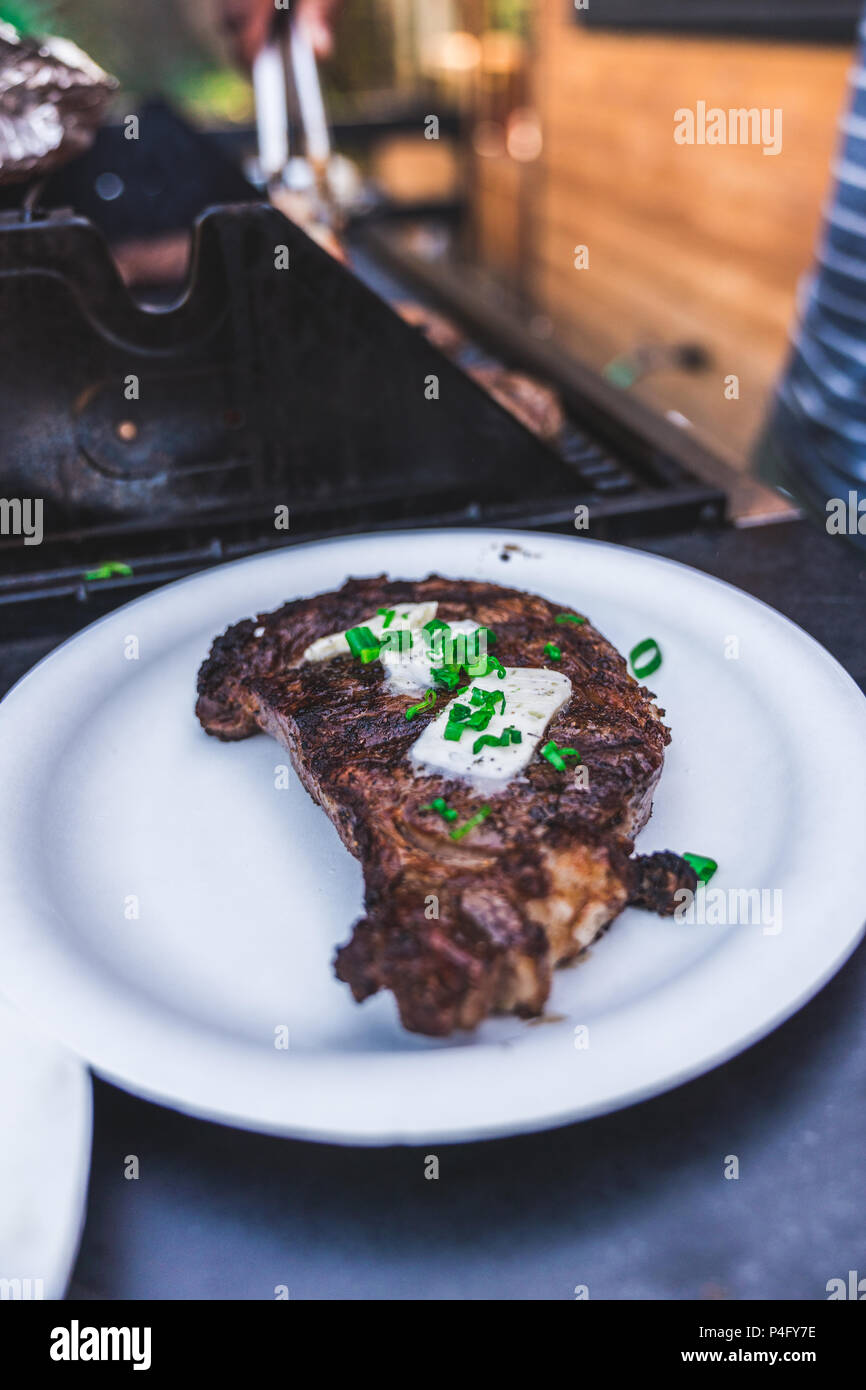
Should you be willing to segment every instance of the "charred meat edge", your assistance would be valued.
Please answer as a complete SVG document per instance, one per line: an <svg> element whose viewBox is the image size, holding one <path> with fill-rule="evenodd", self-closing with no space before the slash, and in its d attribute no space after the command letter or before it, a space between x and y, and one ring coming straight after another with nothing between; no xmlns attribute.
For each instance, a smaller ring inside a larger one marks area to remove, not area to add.
<svg viewBox="0 0 866 1390"><path fill-rule="evenodd" d="M300 778L364 868L365 914L336 956L336 972L360 1001L384 988L393 991L406 1029L438 1037L475 1026L493 1012L535 1017L543 1011L555 966L578 956L629 903L666 916L674 912L676 891L697 888L693 868L671 851L632 858L634 837L648 819L670 736L651 693L630 676L623 658L589 622L556 624L556 616L569 611L534 595L480 581L457 581L434 575L422 581L390 581L384 576L349 580L340 590L295 601L232 626L216 640L199 673L197 715L207 733L230 742L265 730L285 747ZM407 755L412 743L454 695L441 691L435 707L406 720L411 697L390 693L380 662L364 665L347 656L321 663L305 663L302 654L317 637L354 626L381 608L434 599L445 622L469 619L496 631L496 655L505 666L552 666L543 646L553 640L563 653L554 667L572 680L572 697L549 723L547 737L580 750L589 781L584 789L538 756L504 794L488 799L493 813L457 843L449 832L477 811L482 799L461 779L419 775ZM454 824L420 808L441 795L459 815Z"/></svg>

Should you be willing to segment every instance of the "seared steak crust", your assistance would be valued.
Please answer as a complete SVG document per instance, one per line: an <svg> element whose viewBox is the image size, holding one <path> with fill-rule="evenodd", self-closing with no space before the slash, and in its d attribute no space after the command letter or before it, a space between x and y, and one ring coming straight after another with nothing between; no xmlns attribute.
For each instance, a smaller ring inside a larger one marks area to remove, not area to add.
<svg viewBox="0 0 866 1390"><path fill-rule="evenodd" d="M488 1014L499 1010L529 1016L543 1011L555 965L580 953L630 901L670 913L676 889L697 887L694 872L671 852L632 860L633 837L648 818L669 735L651 695L628 674L623 657L589 624L554 623L562 609L537 596L477 581L456 581L433 575L424 581L350 580L340 590L286 604L275 612L237 623L217 638L199 673L197 715L207 732L225 740L245 738L262 728L287 748L298 775L364 868L366 914L336 957L336 972L359 1001L383 988L393 990L406 1028L435 1036L475 1026ZM506 666L551 666L543 646L553 640L563 653L555 667L571 679L572 697L549 724L547 737L580 750L589 778L585 788L538 756L504 792L486 798L492 814L457 843L449 835L486 801L464 781L418 773L406 754L425 726L457 693L441 692L435 708L405 719L413 697L389 693L380 662L365 665L347 656L320 663L303 662L302 653L318 637L354 626L380 608L436 599L439 617L448 623L469 619L496 631L496 656ZM455 823L422 808L439 795L459 814Z"/></svg>

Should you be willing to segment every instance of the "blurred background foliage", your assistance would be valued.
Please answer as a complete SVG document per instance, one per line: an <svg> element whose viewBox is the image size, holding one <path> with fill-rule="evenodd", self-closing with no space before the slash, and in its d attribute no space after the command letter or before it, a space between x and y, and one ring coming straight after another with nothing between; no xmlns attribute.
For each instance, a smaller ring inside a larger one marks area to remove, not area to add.
<svg viewBox="0 0 866 1390"><path fill-rule="evenodd" d="M232 65L220 36L219 0L107 0L0 0L0 18L29 34L54 33L70 38L122 83L120 105L125 112L143 97L162 94L198 119L211 122L247 123L253 116L252 92L247 76ZM337 20L335 54L323 67L323 80L334 115L350 115L365 94L385 93L396 85L394 11L423 8L423 0L349 0ZM444 0L443 10L451 11L450 0ZM516 0L502 0L511 7Z"/></svg>
<svg viewBox="0 0 866 1390"><path fill-rule="evenodd" d="M220 0L57 0L0 0L0 16L25 33L57 33L72 39L122 84L118 110L124 113L144 97L161 94L199 120L212 123L248 123L254 116L249 78L233 66L220 36ZM526 38L530 28L532 0L345 0L336 24L334 54L322 67L323 82L333 118L349 118L382 103L397 91L419 96L429 84L431 44L441 35L454 30L495 30Z"/></svg>

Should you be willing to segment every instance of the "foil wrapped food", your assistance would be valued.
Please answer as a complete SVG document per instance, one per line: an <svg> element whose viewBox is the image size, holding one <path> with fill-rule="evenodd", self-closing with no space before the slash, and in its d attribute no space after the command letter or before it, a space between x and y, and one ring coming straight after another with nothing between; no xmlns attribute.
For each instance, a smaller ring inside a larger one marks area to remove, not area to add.
<svg viewBox="0 0 866 1390"><path fill-rule="evenodd" d="M71 41L57 37L26 38L10 25L0 21L0 184L23 182L48 172L87 149L118 84Z"/></svg>

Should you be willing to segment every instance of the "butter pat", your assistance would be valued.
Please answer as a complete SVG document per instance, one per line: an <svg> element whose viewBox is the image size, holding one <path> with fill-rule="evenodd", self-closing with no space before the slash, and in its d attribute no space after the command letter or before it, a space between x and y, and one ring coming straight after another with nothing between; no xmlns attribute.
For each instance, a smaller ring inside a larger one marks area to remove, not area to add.
<svg viewBox="0 0 866 1390"><path fill-rule="evenodd" d="M470 704L473 688L501 692L505 698L505 712L494 714L485 730L465 729L458 741L445 740L444 734L448 719L447 707L428 725L410 750L409 757L420 771L465 779L477 784L479 791L490 793L503 788L526 767L533 757L550 721L569 699L572 691L571 681L562 673L544 668L506 668L505 680L501 680L494 674L477 678L456 696L459 703ZM523 741L496 747L485 745L476 755L472 750L477 738L487 734L498 738L509 725L519 730Z"/></svg>
<svg viewBox="0 0 866 1390"><path fill-rule="evenodd" d="M450 653L442 656L441 639L438 654L435 643L431 645L427 639L429 634L423 633L416 637L411 649L403 651L396 649L383 648L379 658L385 670L388 690L390 694L419 694L434 685L431 670L441 666ZM472 620L461 620L449 624L450 635L455 638L462 635L468 638L477 631L479 624ZM483 649L486 655L486 642Z"/></svg>
<svg viewBox="0 0 866 1390"><path fill-rule="evenodd" d="M436 616L438 605L436 601L422 603L394 605L394 615L387 629L409 628L416 632ZM303 654L303 660L313 662L330 660L336 657L350 654L350 648L344 631L319 638L308 647ZM357 623L357 627L367 627L374 636L381 638L385 633L386 615L376 614Z"/></svg>

